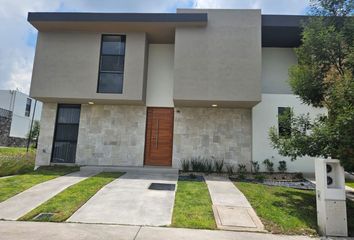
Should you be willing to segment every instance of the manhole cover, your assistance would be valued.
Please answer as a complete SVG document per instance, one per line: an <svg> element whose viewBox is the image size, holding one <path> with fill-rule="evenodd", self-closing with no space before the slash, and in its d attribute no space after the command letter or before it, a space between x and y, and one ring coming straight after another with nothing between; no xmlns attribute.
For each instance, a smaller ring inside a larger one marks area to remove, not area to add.
<svg viewBox="0 0 354 240"><path fill-rule="evenodd" d="M41 213L39 214L32 219L34 220L50 220L51 218L54 214L55 213Z"/></svg>
<svg viewBox="0 0 354 240"><path fill-rule="evenodd" d="M174 191L175 189L175 184L171 184L157 183L152 183L149 187L148 189L153 190L159 190Z"/></svg>

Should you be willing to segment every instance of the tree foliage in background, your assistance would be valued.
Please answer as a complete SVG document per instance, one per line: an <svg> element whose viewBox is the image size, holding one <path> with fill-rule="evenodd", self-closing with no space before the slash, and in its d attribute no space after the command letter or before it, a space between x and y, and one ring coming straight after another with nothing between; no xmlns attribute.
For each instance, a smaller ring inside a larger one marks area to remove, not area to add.
<svg viewBox="0 0 354 240"><path fill-rule="evenodd" d="M292 90L305 103L314 107L322 107L327 109L328 114L318 117L314 120L310 119L309 115L302 115L296 116L292 113L290 118L279 118L290 120L291 134L287 135L279 135L275 127L271 128L269 134L273 147L277 149L282 156L289 156L292 160L305 155L316 157L330 157L339 159L347 171L354 171L354 16L354 0L311 0L311 17L304 23L302 37L302 45L295 50L298 60L298 64L292 67L289 72L289 80Z"/></svg>
<svg viewBox="0 0 354 240"><path fill-rule="evenodd" d="M32 142L34 147L37 148L37 142L39 135L40 129L40 125L39 120L38 122L37 120L33 122L32 131L28 132L27 137L27 139L30 138L30 142Z"/></svg>

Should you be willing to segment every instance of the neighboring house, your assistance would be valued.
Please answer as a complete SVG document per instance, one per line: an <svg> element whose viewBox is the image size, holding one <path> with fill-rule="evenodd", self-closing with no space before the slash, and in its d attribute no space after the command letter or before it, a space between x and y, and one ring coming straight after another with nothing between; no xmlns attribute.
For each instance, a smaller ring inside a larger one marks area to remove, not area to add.
<svg viewBox="0 0 354 240"><path fill-rule="evenodd" d="M26 146L27 141L26 140L27 135L29 132L33 115L34 113L34 121L39 121L41 116L42 106L41 102L37 101L37 104L35 104L35 99L31 98L27 95L17 90L0 90L0 146Z"/></svg>
<svg viewBox="0 0 354 240"><path fill-rule="evenodd" d="M36 165L48 165L52 163L74 163L79 165L108 166L167 166L178 167L182 159L199 156L223 158L227 164L246 164L249 169L251 160L260 162L273 156L275 161L286 159L290 171L314 172L313 159L304 158L291 162L272 149L268 136L269 127L278 125L278 112L289 106L296 112L310 112L312 117L323 111L313 109L301 103L292 93L288 83L288 68L297 62L293 49L300 45L301 21L307 17L301 16L262 15L260 10L224 10L178 9L176 13L161 14L129 13L29 13L28 21L39 31L30 94L34 98L44 102Z"/></svg>

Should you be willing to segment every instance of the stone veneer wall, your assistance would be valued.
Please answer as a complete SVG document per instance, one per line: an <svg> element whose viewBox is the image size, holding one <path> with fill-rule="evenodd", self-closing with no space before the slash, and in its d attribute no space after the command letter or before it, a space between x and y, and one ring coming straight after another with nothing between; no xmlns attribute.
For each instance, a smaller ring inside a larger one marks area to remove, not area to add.
<svg viewBox="0 0 354 240"><path fill-rule="evenodd" d="M55 124L57 107L57 103L43 103L43 105L40 123L40 133L38 141L37 153L36 158L36 164L34 165L39 166L50 165L51 156Z"/></svg>
<svg viewBox="0 0 354 240"><path fill-rule="evenodd" d="M237 164L245 164L250 169L252 139L251 138L252 130L251 109L205 108L175 108L174 136L173 157L173 167L179 167L181 159L193 157L207 157L214 156L218 158L224 158L226 164L232 164L237 166Z"/></svg>
<svg viewBox="0 0 354 240"><path fill-rule="evenodd" d="M79 131L76 158L76 163L80 165L102 165L125 166L143 166L144 158L145 131L146 119L146 107L140 106L103 105L82 105L81 109Z"/></svg>
<svg viewBox="0 0 354 240"><path fill-rule="evenodd" d="M27 145L27 140L26 138L12 137L10 135L12 119L12 113L11 111L3 110L1 111L6 111L8 112L7 116L0 116L0 146L13 147L26 147Z"/></svg>

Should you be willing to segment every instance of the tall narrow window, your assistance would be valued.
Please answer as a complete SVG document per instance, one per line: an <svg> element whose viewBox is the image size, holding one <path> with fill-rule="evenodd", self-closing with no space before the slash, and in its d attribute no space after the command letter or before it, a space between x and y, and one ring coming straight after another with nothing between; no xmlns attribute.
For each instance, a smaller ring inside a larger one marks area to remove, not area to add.
<svg viewBox="0 0 354 240"><path fill-rule="evenodd" d="M286 137L291 135L291 108L289 107L278 107L278 131L280 136Z"/></svg>
<svg viewBox="0 0 354 240"><path fill-rule="evenodd" d="M25 116L28 117L30 116L31 106L32 100L29 98L27 98L26 106L25 111Z"/></svg>
<svg viewBox="0 0 354 240"><path fill-rule="evenodd" d="M97 90L98 93L122 93L123 89L123 79L124 67L125 51L125 47L126 37L122 35L102 35L100 62L99 71L98 87Z"/></svg>
<svg viewBox="0 0 354 240"><path fill-rule="evenodd" d="M52 155L52 162L57 163L74 163L75 161L76 149L78 133L80 116L80 111L81 105L59 104L57 114L55 131L53 148Z"/></svg>

